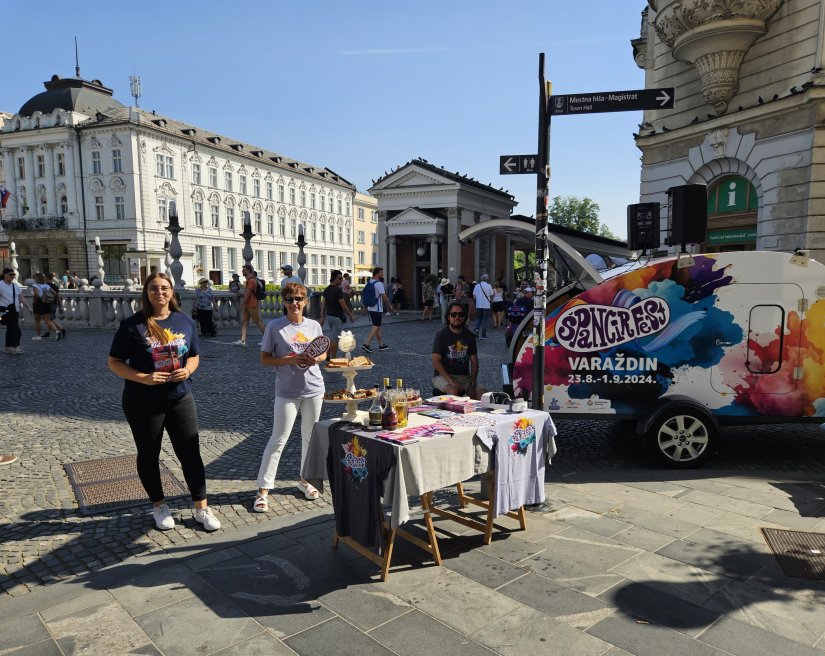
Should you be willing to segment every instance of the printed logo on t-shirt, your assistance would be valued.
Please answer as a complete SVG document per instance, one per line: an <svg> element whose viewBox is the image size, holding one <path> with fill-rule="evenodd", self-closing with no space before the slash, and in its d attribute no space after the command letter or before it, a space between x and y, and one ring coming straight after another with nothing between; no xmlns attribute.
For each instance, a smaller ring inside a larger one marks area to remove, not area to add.
<svg viewBox="0 0 825 656"><path fill-rule="evenodd" d="M155 371L172 372L182 367L182 360L188 351L188 347L186 343L185 334L181 333L174 333L168 329L164 328L163 331L167 343L162 343L147 334L144 337L147 344L147 350L151 355L154 365Z"/></svg>
<svg viewBox="0 0 825 656"><path fill-rule="evenodd" d="M457 364L463 364L467 362L469 357L469 347L459 340L453 345L448 346L448 353L447 355L448 359Z"/></svg>
<svg viewBox="0 0 825 656"><path fill-rule="evenodd" d="M509 438L510 447L513 452L520 455L525 455L530 445L535 442L536 436L535 426L533 425L533 421L525 417L520 417L514 424L513 434Z"/></svg>
<svg viewBox="0 0 825 656"><path fill-rule="evenodd" d="M357 437L354 437L350 442L341 445L345 454L341 461L344 473L348 480L353 481L358 484L364 480L368 474L366 463L366 457L367 451L361 445Z"/></svg>
<svg viewBox="0 0 825 656"><path fill-rule="evenodd" d="M287 341L292 351L298 354L302 353L304 351L311 340L301 331L297 331L294 335L287 336Z"/></svg>

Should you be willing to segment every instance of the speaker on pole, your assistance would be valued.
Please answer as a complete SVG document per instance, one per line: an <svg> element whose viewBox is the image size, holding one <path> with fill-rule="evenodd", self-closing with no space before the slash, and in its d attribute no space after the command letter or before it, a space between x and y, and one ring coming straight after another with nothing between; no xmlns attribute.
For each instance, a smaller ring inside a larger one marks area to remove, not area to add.
<svg viewBox="0 0 825 656"><path fill-rule="evenodd" d="M627 205L627 224L628 246L629 250L656 250L660 245L660 204L656 202Z"/></svg>
<svg viewBox="0 0 825 656"><path fill-rule="evenodd" d="M673 187L668 190L669 202L669 228L670 234L667 244L674 245L692 243L701 243L705 241L707 226L707 196L706 185L689 184Z"/></svg>

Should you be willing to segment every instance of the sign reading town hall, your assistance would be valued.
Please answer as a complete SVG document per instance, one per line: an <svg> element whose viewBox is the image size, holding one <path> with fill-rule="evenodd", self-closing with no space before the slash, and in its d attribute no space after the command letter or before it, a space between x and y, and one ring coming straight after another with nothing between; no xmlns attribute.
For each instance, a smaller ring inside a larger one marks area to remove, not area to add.
<svg viewBox="0 0 825 656"><path fill-rule="evenodd" d="M583 94L555 95L549 99L549 109L551 115L559 115L642 110L653 109L668 109L674 107L674 88L662 88L658 89L650 89L602 92Z"/></svg>

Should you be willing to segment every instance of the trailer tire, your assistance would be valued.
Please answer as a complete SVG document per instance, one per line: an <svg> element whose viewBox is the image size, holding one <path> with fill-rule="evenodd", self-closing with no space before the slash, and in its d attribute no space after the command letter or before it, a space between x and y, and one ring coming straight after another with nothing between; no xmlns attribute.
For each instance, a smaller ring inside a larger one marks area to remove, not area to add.
<svg viewBox="0 0 825 656"><path fill-rule="evenodd" d="M684 469L698 467L706 461L715 445L718 434L715 424L706 413L691 407L682 407L668 410L655 419L644 436L650 453L658 463L671 468Z"/></svg>

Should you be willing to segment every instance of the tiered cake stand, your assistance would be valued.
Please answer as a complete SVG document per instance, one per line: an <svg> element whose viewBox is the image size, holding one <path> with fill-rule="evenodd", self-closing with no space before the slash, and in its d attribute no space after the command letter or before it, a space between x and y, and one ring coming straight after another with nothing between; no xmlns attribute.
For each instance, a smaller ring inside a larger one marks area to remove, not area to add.
<svg viewBox="0 0 825 656"><path fill-rule="evenodd" d="M373 368L373 364L353 367L327 367L325 371L339 373L346 379L346 390L354 395L356 388L354 380L359 372L369 370ZM374 397L368 397L361 399L345 399L335 400L325 399L325 403L342 404L346 404L346 411L342 418L348 421L356 421L357 418L358 404L367 401L372 402Z"/></svg>

